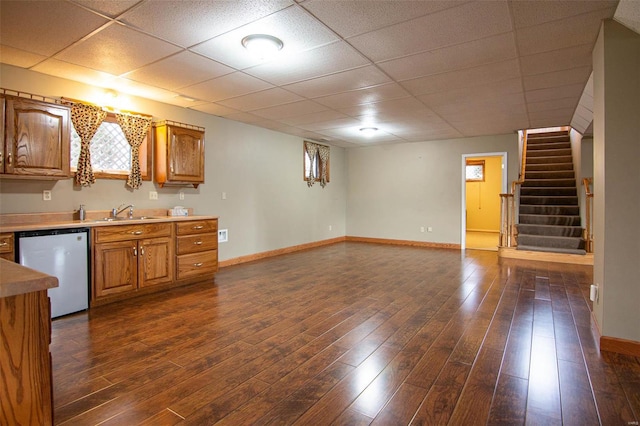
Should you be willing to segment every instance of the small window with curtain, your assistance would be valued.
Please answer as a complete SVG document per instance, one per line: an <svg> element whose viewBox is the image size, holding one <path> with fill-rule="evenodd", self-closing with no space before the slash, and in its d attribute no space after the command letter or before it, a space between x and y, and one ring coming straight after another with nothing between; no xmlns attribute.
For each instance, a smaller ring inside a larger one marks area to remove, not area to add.
<svg viewBox="0 0 640 426"><path fill-rule="evenodd" d="M466 162L466 170L465 168L466 180L468 182L485 182L485 160L479 160L467 159Z"/></svg>
<svg viewBox="0 0 640 426"><path fill-rule="evenodd" d="M303 163L304 179L310 188L315 182L319 182L323 188L330 180L330 147L325 145L318 144L310 141L305 141L303 144Z"/></svg>
<svg viewBox="0 0 640 426"><path fill-rule="evenodd" d="M131 170L131 146L125 136L121 127L118 123L114 113L108 112L106 117L97 130L91 141L90 148L92 169L96 178L127 179ZM146 137L139 150L140 169L143 180L151 180L151 156L149 151L151 134L150 128ZM81 140L75 129L72 125L71 136L71 170L75 173L80 154Z"/></svg>

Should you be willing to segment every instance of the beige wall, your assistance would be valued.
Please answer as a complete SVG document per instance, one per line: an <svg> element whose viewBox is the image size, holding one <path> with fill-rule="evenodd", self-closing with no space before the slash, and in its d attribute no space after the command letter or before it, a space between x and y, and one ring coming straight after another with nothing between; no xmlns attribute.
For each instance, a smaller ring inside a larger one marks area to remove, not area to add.
<svg viewBox="0 0 640 426"><path fill-rule="evenodd" d="M640 176L637 172L640 153L640 35L613 21L604 21L593 54L594 82L594 231L595 239L594 262L594 281L599 287L599 298L594 304L594 313L603 336L640 341L640 316L637 311L640 301L640 229L637 218L640 211Z"/></svg>
<svg viewBox="0 0 640 426"><path fill-rule="evenodd" d="M503 152L508 153L508 182L516 180L518 171L518 135L513 134L369 147L348 149L347 154L348 184L347 235L375 238L383 238L442 243L461 244L462 189L464 180L462 155ZM420 232L421 227L433 227L433 232Z"/></svg>
<svg viewBox="0 0 640 426"><path fill-rule="evenodd" d="M219 215L220 227L228 229L229 241L220 245L221 260L345 235L346 183L345 150L336 146L331 149L331 181L323 190L318 183L309 189L302 178L302 139L284 134L239 123L191 110L138 98L128 98L128 109L154 115L154 120L168 119L205 127L205 183L198 187L160 188L152 182L144 182L141 189L133 191L125 187L124 181L100 180L89 188L74 187L72 180L45 182L0 180L0 213L66 211L76 210L82 202L90 210L107 210L124 203L132 203L138 208L168 208L178 205L194 207L196 214ZM64 96L77 99L89 99L97 89L93 87L1 64L0 73L0 87L53 97ZM42 201L42 192L45 188L52 191L52 201ZM158 201L149 200L149 191L158 191ZM179 191L184 191L185 198L182 202L178 196ZM222 191L227 193L227 200L221 200Z"/></svg>
<svg viewBox="0 0 640 426"><path fill-rule="evenodd" d="M467 230L482 231L492 231L499 232L500 228L500 195L502 188L502 157L468 157L467 159L485 160L485 180L481 182L466 182L466 226Z"/></svg>

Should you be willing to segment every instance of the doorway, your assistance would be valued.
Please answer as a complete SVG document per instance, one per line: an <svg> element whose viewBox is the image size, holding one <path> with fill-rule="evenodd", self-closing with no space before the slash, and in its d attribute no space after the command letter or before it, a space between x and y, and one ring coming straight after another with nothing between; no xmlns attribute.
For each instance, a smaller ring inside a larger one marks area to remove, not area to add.
<svg viewBox="0 0 640 426"><path fill-rule="evenodd" d="M461 249L473 249L498 251L501 214L500 209L500 198L499 194L507 192L507 175L506 171L507 159L507 152L501 153L490 153L464 154L462 160L462 208Z"/></svg>

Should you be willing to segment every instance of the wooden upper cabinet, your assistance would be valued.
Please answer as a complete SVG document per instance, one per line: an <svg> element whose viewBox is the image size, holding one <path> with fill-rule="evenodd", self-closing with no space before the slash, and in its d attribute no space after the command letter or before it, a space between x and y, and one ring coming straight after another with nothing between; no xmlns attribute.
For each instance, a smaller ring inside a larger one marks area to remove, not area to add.
<svg viewBox="0 0 640 426"><path fill-rule="evenodd" d="M2 177L49 179L62 179L71 177L70 170L70 108L63 105L54 104L31 99L6 96L5 101L5 137L3 161L4 168Z"/></svg>
<svg viewBox="0 0 640 426"><path fill-rule="evenodd" d="M173 122L165 121L154 124L155 158L155 170L154 179L161 187L165 185L193 185L196 189L200 183L204 183L204 128Z"/></svg>

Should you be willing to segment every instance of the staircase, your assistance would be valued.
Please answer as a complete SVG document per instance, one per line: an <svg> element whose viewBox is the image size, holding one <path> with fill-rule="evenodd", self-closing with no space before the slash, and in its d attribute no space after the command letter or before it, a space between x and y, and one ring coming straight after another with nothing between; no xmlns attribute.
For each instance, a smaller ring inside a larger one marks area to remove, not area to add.
<svg viewBox="0 0 640 426"><path fill-rule="evenodd" d="M519 215L517 250L541 251L584 255L586 251L582 231L576 182L574 173L570 140L568 130L559 132L535 133L527 135L525 175L520 191Z"/></svg>

